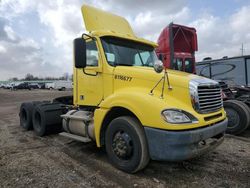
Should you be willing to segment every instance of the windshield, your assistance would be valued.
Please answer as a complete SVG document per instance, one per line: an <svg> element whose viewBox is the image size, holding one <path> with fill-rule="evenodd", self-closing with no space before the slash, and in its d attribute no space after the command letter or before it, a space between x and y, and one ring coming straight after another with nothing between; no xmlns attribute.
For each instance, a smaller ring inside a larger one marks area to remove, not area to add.
<svg viewBox="0 0 250 188"><path fill-rule="evenodd" d="M185 71L183 72L193 73L193 59L189 58L186 58L184 61L184 66L183 63L183 59L179 58L175 58L174 60L173 67L174 70Z"/></svg>
<svg viewBox="0 0 250 188"><path fill-rule="evenodd" d="M185 64L185 72L192 73L193 73L193 59L187 58L186 58L184 62Z"/></svg>
<svg viewBox="0 0 250 188"><path fill-rule="evenodd" d="M176 58L174 60L173 69L176 70L182 71L183 70L182 59Z"/></svg>
<svg viewBox="0 0 250 188"><path fill-rule="evenodd" d="M107 61L111 66L115 66L119 65L126 66L142 66L153 67L154 63L157 59L157 57L154 50L154 47L142 43L136 42L129 40L112 37L102 37L101 39Z"/></svg>

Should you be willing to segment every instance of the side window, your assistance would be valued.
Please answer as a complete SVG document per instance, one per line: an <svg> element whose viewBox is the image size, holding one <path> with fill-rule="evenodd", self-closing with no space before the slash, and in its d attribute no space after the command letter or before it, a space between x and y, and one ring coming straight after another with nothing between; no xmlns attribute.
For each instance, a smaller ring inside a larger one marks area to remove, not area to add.
<svg viewBox="0 0 250 188"><path fill-rule="evenodd" d="M90 41L86 43L86 65L89 66L98 66L98 52L96 44L94 41Z"/></svg>

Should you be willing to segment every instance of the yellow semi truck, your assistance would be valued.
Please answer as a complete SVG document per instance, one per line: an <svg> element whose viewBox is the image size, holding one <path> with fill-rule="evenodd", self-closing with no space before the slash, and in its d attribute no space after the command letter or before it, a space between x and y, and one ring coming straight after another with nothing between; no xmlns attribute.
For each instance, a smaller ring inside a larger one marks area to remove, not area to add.
<svg viewBox="0 0 250 188"><path fill-rule="evenodd" d="M84 142L95 141L98 147L105 147L110 162L117 168L126 172L133 173L144 168L148 163L150 159L155 160L180 161L189 159L207 152L222 143L227 125L227 119L222 104L221 89L216 81L194 75L172 70L163 70L163 65L157 58L154 49L158 44L136 37L128 22L123 18L89 6L85 5L81 8L86 28L89 32L74 40L74 87L73 96L61 97L50 102L46 101L27 102L22 104L20 108L20 125L28 130L33 128L37 135L42 136L52 132L60 132L61 135Z"/></svg>

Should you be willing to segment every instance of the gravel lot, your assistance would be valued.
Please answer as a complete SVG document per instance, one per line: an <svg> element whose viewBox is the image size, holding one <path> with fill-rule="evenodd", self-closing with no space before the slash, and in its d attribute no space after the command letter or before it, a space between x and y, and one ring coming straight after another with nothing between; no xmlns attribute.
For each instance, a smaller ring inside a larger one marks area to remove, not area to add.
<svg viewBox="0 0 250 188"><path fill-rule="evenodd" d="M58 135L47 136L42 138L38 137L31 131L26 132L20 127L18 113L20 104L25 101L43 100L50 99L58 96L69 95L70 91L50 91L44 90L22 91L12 91L0 89L0 187L86 187L250 187L250 130L240 137L232 136L227 135L224 143L215 150L206 155L196 159L179 163L159 162L151 161L147 168L136 174L132 175L121 172L110 165L105 154L104 150L96 148L94 143L85 144L68 139Z"/></svg>

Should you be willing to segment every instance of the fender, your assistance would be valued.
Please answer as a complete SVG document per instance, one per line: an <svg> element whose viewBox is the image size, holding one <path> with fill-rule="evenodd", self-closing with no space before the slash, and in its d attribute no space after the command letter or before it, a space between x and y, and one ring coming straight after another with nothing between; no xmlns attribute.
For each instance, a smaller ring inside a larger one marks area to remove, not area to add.
<svg viewBox="0 0 250 188"><path fill-rule="evenodd" d="M161 110L163 107L164 103L162 103L162 99L149 95L148 91L147 91L143 88L126 88L118 91L108 97L103 101L101 103L99 106L100 108L96 110L94 115L95 133L96 143L99 148L100 146L100 135L102 123L105 117L110 110L114 107L122 107L127 109L136 115L136 116L142 124L143 125L150 125L149 123L153 121L153 125L160 124L164 122L161 117ZM146 117L145 114L151 114L150 116L146 115ZM157 124L156 119L158 119L158 123ZM153 113L152 109L154 109Z"/></svg>

